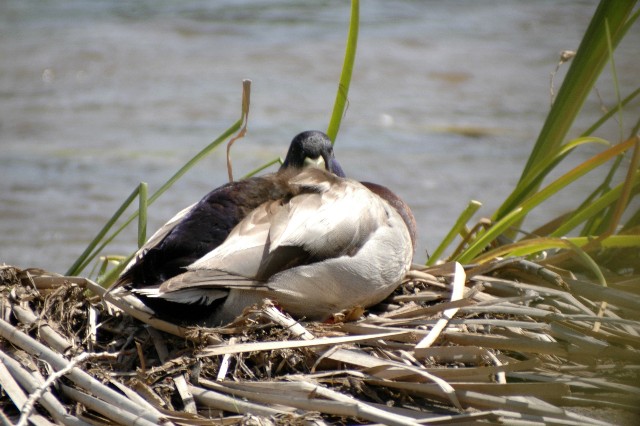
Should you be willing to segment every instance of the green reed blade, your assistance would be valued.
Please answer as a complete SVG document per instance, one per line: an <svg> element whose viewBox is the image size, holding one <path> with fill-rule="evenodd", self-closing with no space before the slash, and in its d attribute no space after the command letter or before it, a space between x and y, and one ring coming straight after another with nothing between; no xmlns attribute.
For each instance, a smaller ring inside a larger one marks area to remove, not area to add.
<svg viewBox="0 0 640 426"><path fill-rule="evenodd" d="M599 119L591 126L581 134L581 137L585 137L592 134L606 122L612 117L618 113L618 108L613 108L608 111ZM640 88L637 88L623 99L619 102L622 108L635 99L640 95Z"/></svg>
<svg viewBox="0 0 640 426"><path fill-rule="evenodd" d="M359 0L351 0L351 14L345 53L341 75L332 113L327 132L328 136L333 143L335 142L345 110L355 59L359 28Z"/></svg>
<svg viewBox="0 0 640 426"><path fill-rule="evenodd" d="M262 171L275 164L282 164L283 162L282 157L278 157L274 159L255 169L243 176L242 179L250 178L250 177L254 176Z"/></svg>
<svg viewBox="0 0 640 426"><path fill-rule="evenodd" d="M522 202L522 204L498 221L487 231L478 235L477 237L461 255L456 260L462 263L470 262L492 241L500 235L505 230L521 219L535 207L573 182L616 156L624 152L634 146L637 139L633 138L614 146L600 153L566 173L551 183Z"/></svg>
<svg viewBox="0 0 640 426"><path fill-rule="evenodd" d="M610 30L612 46L616 46L628 28L625 24L635 5L636 1L614 2L603 0L599 5L579 47L547 118L523 172L521 180L526 178L535 164L558 149L596 81L608 59L610 51L607 41L607 25Z"/></svg>
<svg viewBox="0 0 640 426"><path fill-rule="evenodd" d="M560 237L566 234L601 211L617 202L620 198L624 184L622 183L609 191L608 191L598 198L592 201L587 205L573 213L566 221L549 235L553 237ZM640 172L636 172L635 176L631 185L631 189L634 189L640 186Z"/></svg>
<svg viewBox="0 0 640 426"><path fill-rule="evenodd" d="M630 16L636 1L617 2L602 0L597 8L567 73L522 173L519 183L507 199L494 214L494 218L498 220L534 193L542 182L541 178L536 178L536 184L532 186L532 170L535 170L538 164L555 155L560 148L577 115L582 108L585 99L591 91L607 60L610 52L606 41L607 24L610 30L612 47L616 47L637 16Z"/></svg>
<svg viewBox="0 0 640 426"><path fill-rule="evenodd" d="M570 239L566 239L567 243L569 244L579 260L587 269L591 270L598 280L601 285L607 286L607 282L601 269L591 256L590 256L576 244Z"/></svg>
<svg viewBox="0 0 640 426"><path fill-rule="evenodd" d="M427 266L432 266L440 257L444 251L451 243L463 230L470 219L482 205L479 201L472 200L465 209L459 216L454 225L436 249L429 258L426 263Z"/></svg>
<svg viewBox="0 0 640 426"><path fill-rule="evenodd" d="M485 263L493 260L498 257L517 257L528 256L550 250L572 249L574 247L582 247L593 242L593 239L588 237L565 237L561 238L553 237L539 237L520 241L493 249L473 259L475 263ZM619 248L632 248L636 247L640 250L640 238L636 235L613 235L603 239L598 242L598 248L606 249Z"/></svg>
<svg viewBox="0 0 640 426"><path fill-rule="evenodd" d="M139 186L139 204L138 227L138 248L142 247L146 241L147 221L148 194L148 186L146 182L141 182Z"/></svg>
<svg viewBox="0 0 640 426"><path fill-rule="evenodd" d="M490 228L483 232L478 234L478 236L460 256L455 260L462 264L469 263L493 241L499 237L503 232L523 217L526 212L522 207L520 207L513 210L497 222L493 224Z"/></svg>
<svg viewBox="0 0 640 426"><path fill-rule="evenodd" d="M70 276L76 275L83 270L87 263L90 262L96 255L90 256L96 247L108 232L111 228L138 195L139 187L136 187L110 219L107 222L85 249L83 253L80 255L66 273L65 275ZM91 259L88 262L87 259Z"/></svg>

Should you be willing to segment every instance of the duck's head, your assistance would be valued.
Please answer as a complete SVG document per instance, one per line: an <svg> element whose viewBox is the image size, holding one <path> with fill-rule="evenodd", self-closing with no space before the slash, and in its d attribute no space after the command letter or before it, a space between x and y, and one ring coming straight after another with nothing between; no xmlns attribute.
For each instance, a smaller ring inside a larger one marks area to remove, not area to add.
<svg viewBox="0 0 640 426"><path fill-rule="evenodd" d="M306 131L299 134L293 138L286 157L280 169L281 170L294 168L299 169L307 167L315 167L324 169L340 177L346 177L340 165L334 156L332 143L327 135L319 131Z"/></svg>

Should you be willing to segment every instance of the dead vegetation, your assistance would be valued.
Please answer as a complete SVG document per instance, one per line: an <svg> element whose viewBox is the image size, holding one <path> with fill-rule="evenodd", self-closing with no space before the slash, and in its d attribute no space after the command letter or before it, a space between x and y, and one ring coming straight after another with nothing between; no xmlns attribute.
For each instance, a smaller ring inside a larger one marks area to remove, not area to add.
<svg viewBox="0 0 640 426"><path fill-rule="evenodd" d="M1 424L101 424L325 424L329 423L430 424L460 424L474 422L521 424L631 424L640 412L640 295L636 292L638 276L630 276L607 288L577 279L570 274L519 260L465 268L454 262L425 270L415 267L392 297L365 313L357 309L337 315L331 323L295 322L268 302L249 310L233 324L219 329L185 328L161 321L149 314L135 297L122 293L109 294L90 280L4 266L0 270L0 385Z"/></svg>

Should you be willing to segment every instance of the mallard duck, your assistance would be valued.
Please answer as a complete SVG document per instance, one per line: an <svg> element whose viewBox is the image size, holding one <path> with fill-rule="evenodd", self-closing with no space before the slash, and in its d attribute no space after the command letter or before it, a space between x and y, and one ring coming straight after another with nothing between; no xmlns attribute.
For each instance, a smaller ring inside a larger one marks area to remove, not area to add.
<svg viewBox="0 0 640 426"><path fill-rule="evenodd" d="M231 321L247 307L269 298L295 317L322 321L334 313L357 306L368 307L384 299L397 287L411 264L415 243L415 221L408 206L388 189L379 185L348 180L334 156L330 140L322 132L303 132L294 138L281 169L276 173L225 184L211 192L199 202L180 212L151 237L129 264L116 285L127 285L161 316L189 320L195 319L207 325L218 325Z"/></svg>

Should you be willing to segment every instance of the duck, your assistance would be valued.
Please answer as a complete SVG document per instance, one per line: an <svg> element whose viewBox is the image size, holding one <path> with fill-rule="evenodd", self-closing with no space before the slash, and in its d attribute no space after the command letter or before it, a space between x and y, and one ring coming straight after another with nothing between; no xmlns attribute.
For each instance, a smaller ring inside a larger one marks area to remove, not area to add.
<svg viewBox="0 0 640 426"><path fill-rule="evenodd" d="M140 248L115 284L129 289L160 317L179 322L210 326L219 326L233 321L248 307L270 298L283 310L296 318L322 321L341 311L357 307L367 308L383 300L397 288L411 265L416 242L416 223L408 205L389 189L381 185L347 178L333 152L333 147L327 135L318 131L305 131L294 137L280 169L274 173L227 183L213 190L198 202L182 210L166 223Z"/></svg>

